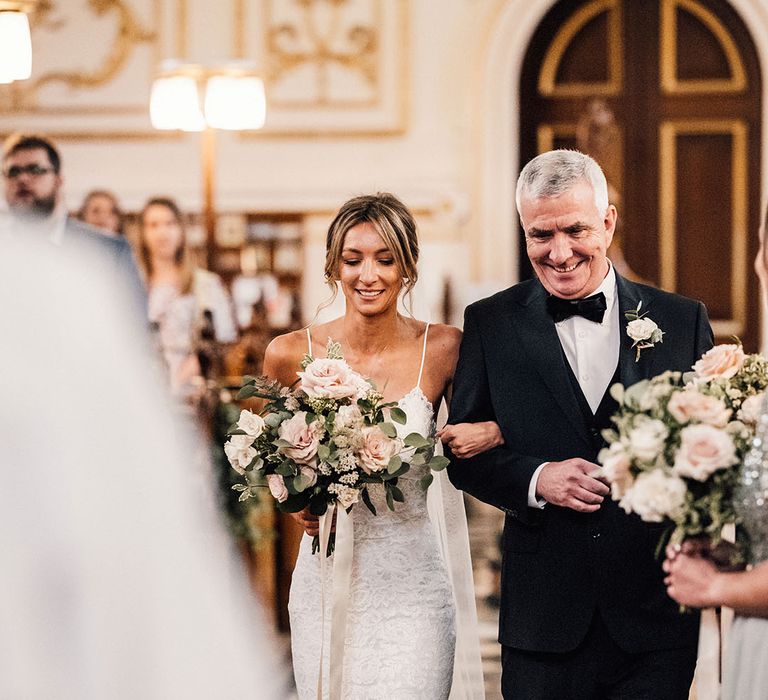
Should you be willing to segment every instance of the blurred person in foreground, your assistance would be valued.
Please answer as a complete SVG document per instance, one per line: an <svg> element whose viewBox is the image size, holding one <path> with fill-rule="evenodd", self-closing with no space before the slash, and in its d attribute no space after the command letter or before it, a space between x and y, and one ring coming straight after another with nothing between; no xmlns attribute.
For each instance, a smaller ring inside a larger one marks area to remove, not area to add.
<svg viewBox="0 0 768 700"><path fill-rule="evenodd" d="M208 475L196 453L194 437L177 420L139 337L121 319L131 305L129 287L108 275L100 251L55 251L43 241L22 237L8 241L0 260L0 311L5 333L0 349L0 423L3 437L0 441L0 620L0 698L103 700L132 700L282 698L285 674L243 579L226 570L227 544L212 505Z"/></svg>
<svg viewBox="0 0 768 700"><path fill-rule="evenodd" d="M723 676L723 700L761 700L768 696L768 494L768 406L764 404L758 421L754 447L745 459L735 504L738 516L750 542L750 569L745 571L720 571L714 562L718 552L709 552L705 542L691 541L667 548L667 559L664 564L668 594L681 605L700 608L726 606L734 609L736 616L729 636ZM766 248L765 233L768 216L766 211L766 219L760 229L760 246L755 261L755 270L759 278L764 302L768 301L768 252Z"/></svg>
<svg viewBox="0 0 768 700"><path fill-rule="evenodd" d="M102 233L106 232L113 236L124 235L123 220L124 216L116 196L111 191L95 189L89 192L85 197L77 214L77 219L97 229Z"/></svg>
<svg viewBox="0 0 768 700"><path fill-rule="evenodd" d="M148 308L149 321L157 326L160 346L170 374L171 385L175 394L184 398L194 398L200 387L203 373L197 352L204 334L219 343L234 342L238 337L231 298L219 276L212 272L194 266L188 245L182 213L175 201L164 197L154 197L147 202L140 215L139 256L145 273L149 299Z"/></svg>
<svg viewBox="0 0 768 700"><path fill-rule="evenodd" d="M51 140L43 136L16 133L8 137L3 145L2 171L9 216L4 231L7 237L35 237L45 239L62 248L94 248L102 252L104 261L111 267L113 276L125 278L130 285L136 308L143 308L146 298L140 276L128 241L121 237L106 237L96 229L67 215L62 189L63 184L62 161L57 148Z"/></svg>

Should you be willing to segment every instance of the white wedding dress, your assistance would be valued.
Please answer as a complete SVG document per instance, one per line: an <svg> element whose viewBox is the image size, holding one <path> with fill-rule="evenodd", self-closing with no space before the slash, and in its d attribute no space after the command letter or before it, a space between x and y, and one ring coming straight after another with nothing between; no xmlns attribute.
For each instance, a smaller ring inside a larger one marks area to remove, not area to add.
<svg viewBox="0 0 768 700"><path fill-rule="evenodd" d="M388 510L381 485L368 489L377 512L376 517L361 503L356 504L350 513L354 528L354 545L343 660L342 697L351 700L431 700L484 697L466 526L462 497L447 481L444 472L437 474L428 494L419 484L428 467L413 468L397 481L405 497L405 503L395 503L395 511ZM325 623L321 617L321 556L311 554L312 538L304 534L293 576L289 602L294 672L299 700L316 700L321 650L323 659L323 697L328 698L332 555L325 570ZM426 436L435 436L434 409L420 387L427 341L427 331L417 385L397 403L407 415L407 424L397 427L402 437L413 431Z"/></svg>

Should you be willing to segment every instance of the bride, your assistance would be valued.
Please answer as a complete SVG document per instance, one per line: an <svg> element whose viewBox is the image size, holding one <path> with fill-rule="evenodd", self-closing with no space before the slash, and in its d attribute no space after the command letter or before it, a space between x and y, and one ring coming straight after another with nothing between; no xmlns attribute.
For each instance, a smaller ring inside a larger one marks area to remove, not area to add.
<svg viewBox="0 0 768 700"><path fill-rule="evenodd" d="M359 505L351 510L354 531L351 588L338 603L347 606L341 678L341 697L371 700L389 698L408 699L483 698L483 690L465 515L460 495L439 472L426 494L418 483L425 467L412 469L398 481L406 501L388 510L380 485L369 489L378 515ZM330 225L326 242L325 279L336 295L339 286L347 303L344 315L327 323L280 336L271 342L265 356L264 373L286 385L294 384L302 356L323 357L328 338L340 343L348 365L376 384L387 402L395 400L408 416L400 436L415 432L434 437L436 413L442 399L448 398L462 334L451 326L426 323L398 312L399 295L411 293L417 279L418 244L415 223L409 210L393 194L380 194L353 198L343 205ZM323 697L328 697L332 556L325 570L325 586L321 581L321 556L311 554L311 536L318 534L318 518L305 511L294 515L305 530L293 576L289 602L294 672L300 700L317 699L321 660ZM479 451L493 447L500 436L495 424L477 424Z"/></svg>

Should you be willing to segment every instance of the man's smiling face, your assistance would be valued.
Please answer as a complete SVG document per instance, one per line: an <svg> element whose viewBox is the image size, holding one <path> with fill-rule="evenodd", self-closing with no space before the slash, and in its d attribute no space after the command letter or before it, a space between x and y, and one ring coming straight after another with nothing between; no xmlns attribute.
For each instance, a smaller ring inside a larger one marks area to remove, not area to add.
<svg viewBox="0 0 768 700"><path fill-rule="evenodd" d="M616 225L616 208L610 204L605 212L598 211L592 186L587 181L581 181L568 191L558 196L535 199L527 195L522 197L520 214L525 233L527 254L540 281L549 293L565 299L576 299L589 296L600 286L608 271L607 250L610 245Z"/></svg>

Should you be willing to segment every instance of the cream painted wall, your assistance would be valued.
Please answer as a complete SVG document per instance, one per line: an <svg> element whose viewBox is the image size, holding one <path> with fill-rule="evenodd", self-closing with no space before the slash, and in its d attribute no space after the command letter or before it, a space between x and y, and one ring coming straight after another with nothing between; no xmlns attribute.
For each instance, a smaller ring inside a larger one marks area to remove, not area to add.
<svg viewBox="0 0 768 700"><path fill-rule="evenodd" d="M410 0L409 35L403 45L408 46L407 127L402 134L367 137L243 137L228 133L218 134L217 197L219 210L314 211L307 228L305 306L309 311L326 295L322 282L322 234L333 210L352 194L383 189L395 192L417 211L425 241L415 307L419 314L437 317L443 275L453 275L459 305L515 281L517 221L513 193L518 164L517 138L519 70L531 33L554 0ZM186 209L199 208L201 199L200 136L188 135L178 137L108 141L62 141L69 206L76 206L86 191L97 186L115 189L128 209L138 208L148 195L163 193L177 197ZM191 0L189 59L210 61L223 54L231 39L232 26L223 20L219 3ZM763 65L768 57L768 0L731 0L754 36ZM768 139L763 139L763 182L768 184ZM763 100L768 123L768 92Z"/></svg>

